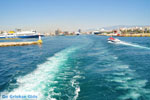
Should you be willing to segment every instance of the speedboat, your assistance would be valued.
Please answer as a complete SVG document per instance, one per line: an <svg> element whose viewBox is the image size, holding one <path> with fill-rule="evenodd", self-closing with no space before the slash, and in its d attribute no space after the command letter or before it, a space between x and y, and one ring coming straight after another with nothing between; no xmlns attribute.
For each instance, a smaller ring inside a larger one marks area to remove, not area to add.
<svg viewBox="0 0 150 100"><path fill-rule="evenodd" d="M108 42L113 43L121 42L120 41L120 40L116 38L110 37L109 39L108 37Z"/></svg>

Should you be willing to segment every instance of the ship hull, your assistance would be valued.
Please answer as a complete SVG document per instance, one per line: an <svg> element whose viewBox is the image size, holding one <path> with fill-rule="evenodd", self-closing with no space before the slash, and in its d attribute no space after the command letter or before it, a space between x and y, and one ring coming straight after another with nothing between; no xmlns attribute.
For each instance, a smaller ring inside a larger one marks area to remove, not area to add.
<svg viewBox="0 0 150 100"><path fill-rule="evenodd" d="M27 35L23 36L0 36L0 39L9 39L22 38L38 38L40 36L38 35ZM41 36L43 36L42 34Z"/></svg>
<svg viewBox="0 0 150 100"><path fill-rule="evenodd" d="M40 36L38 35L31 35L27 36L17 36L17 38L38 38Z"/></svg>

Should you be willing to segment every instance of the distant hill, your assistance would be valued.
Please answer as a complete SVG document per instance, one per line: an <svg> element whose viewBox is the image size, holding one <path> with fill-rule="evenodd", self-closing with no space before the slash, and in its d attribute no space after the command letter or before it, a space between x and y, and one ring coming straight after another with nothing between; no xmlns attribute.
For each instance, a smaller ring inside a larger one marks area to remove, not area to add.
<svg viewBox="0 0 150 100"><path fill-rule="evenodd" d="M115 26L103 27L99 29L103 29L102 28L106 30L111 30L120 28L127 27L125 28L134 27L140 27L149 26L147 25L117 25Z"/></svg>
<svg viewBox="0 0 150 100"><path fill-rule="evenodd" d="M150 25L116 25L114 26L102 27L98 28L88 29L85 31L94 31L103 29L106 30L111 30L116 29L123 28L127 27L125 28L135 27L139 27L150 26Z"/></svg>

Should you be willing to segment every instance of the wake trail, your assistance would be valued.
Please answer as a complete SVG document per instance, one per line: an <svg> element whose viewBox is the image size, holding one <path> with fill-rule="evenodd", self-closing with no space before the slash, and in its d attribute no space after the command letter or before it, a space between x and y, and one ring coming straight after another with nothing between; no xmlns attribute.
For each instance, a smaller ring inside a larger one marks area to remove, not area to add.
<svg viewBox="0 0 150 100"><path fill-rule="evenodd" d="M131 43L123 41L120 41L114 44L118 44L123 45L130 46L138 48L150 50L150 48L148 47L143 46L136 44Z"/></svg>
<svg viewBox="0 0 150 100"><path fill-rule="evenodd" d="M8 93L9 95L14 93L18 94L19 93L26 93L30 92L40 94L40 98L39 96L38 100L57 100L51 96L55 95L60 96L61 94L61 92L55 93L55 89L59 87L53 86L53 84L56 84L60 81L55 81L55 78L58 73L62 70L62 66L64 66L67 62L70 57L70 55L80 48L76 47L71 47L73 48L68 48L61 51L57 53L53 56L48 58L47 61L46 61L42 64L37 65L37 69L31 73L24 76L18 77L17 80L17 85L18 83L19 87ZM77 85L73 85L73 86L75 89L75 95L74 100L77 99L78 95L79 91L80 93L80 88L78 84ZM76 78L74 78L73 83L75 84L77 83ZM63 76L62 77L63 79Z"/></svg>

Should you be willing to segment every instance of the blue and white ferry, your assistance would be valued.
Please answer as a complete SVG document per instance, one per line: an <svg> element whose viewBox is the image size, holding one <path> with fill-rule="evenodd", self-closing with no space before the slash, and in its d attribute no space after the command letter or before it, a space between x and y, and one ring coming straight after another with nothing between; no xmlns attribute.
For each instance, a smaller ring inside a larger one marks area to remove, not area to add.
<svg viewBox="0 0 150 100"><path fill-rule="evenodd" d="M44 35L42 35L38 33L35 31L19 31L21 32L8 33L4 33L0 35L0 39L8 39L13 38L11 39L16 38L37 38L40 36L38 35L42 36Z"/></svg>

